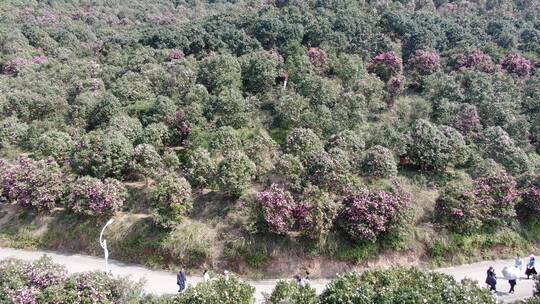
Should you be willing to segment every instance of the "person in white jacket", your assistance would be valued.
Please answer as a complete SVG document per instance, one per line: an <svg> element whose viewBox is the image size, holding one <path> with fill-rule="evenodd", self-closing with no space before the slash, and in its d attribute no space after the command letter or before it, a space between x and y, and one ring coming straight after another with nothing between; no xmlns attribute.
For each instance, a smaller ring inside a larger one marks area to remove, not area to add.
<svg viewBox="0 0 540 304"><path fill-rule="evenodd" d="M523 265L523 261L518 254L515 259L515 262L514 267L519 268L517 269L522 270Z"/></svg>
<svg viewBox="0 0 540 304"><path fill-rule="evenodd" d="M210 277L209 273L207 269L205 269L203 273L203 280L205 283L209 281L210 281Z"/></svg>

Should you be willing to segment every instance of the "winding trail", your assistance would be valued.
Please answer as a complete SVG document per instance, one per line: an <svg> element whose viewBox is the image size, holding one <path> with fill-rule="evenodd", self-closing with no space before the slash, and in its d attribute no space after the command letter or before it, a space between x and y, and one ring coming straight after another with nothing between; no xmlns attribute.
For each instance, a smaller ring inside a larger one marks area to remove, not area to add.
<svg viewBox="0 0 540 304"><path fill-rule="evenodd" d="M109 260L109 266L111 271L114 275L129 276L134 280L145 280L145 288L147 292L157 294L173 294L177 291L176 280L176 274L164 271L152 270L137 265L129 264L114 260ZM100 258L75 254L62 253L45 251L34 251L6 248L0 248L0 259L11 257L27 260L34 260L39 258L45 254L51 257L54 262L65 265L67 269L70 273L99 270L104 270L104 260ZM460 280L466 277L476 280L483 286L486 271L489 266L493 266L499 276L503 267L514 264L512 260L497 260L495 261L487 261L447 268L436 269L435 271L448 274ZM515 290L515 294L510 295L505 292L509 289L508 281L501 279L498 280L497 289L505 291L496 293L499 300L509 303L532 296L534 281L523 278L519 279ZM257 303L262 303L263 296L262 293L270 293L275 285L276 280L266 280L252 281L248 280L246 281L256 288L256 295ZM320 279L322 280L312 280L311 285L316 289L318 293L322 292L329 280ZM198 276L190 276L188 279L189 284L195 284L201 282L202 278Z"/></svg>

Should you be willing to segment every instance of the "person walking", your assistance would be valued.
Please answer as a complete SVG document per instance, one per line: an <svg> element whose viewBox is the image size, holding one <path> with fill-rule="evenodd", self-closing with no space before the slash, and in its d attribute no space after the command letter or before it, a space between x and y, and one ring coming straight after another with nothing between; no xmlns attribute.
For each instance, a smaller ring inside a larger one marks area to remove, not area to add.
<svg viewBox="0 0 540 304"><path fill-rule="evenodd" d="M529 261L526 267L526 271L525 273L527 277L528 280L532 274L533 277L537 275L537 272L535 268L535 259L534 255L531 255L529 259Z"/></svg>
<svg viewBox="0 0 540 304"><path fill-rule="evenodd" d="M203 273L203 280L205 283L209 281L210 281L210 277L209 273L207 269L205 269Z"/></svg>
<svg viewBox="0 0 540 304"><path fill-rule="evenodd" d="M517 267L513 266L505 266L502 271L503 277L507 280L508 280L510 287L509 294L514 293L514 289L517 283L517 279L520 273L520 271Z"/></svg>
<svg viewBox="0 0 540 304"><path fill-rule="evenodd" d="M223 274L225 280L228 281L229 279L229 271L227 270L225 270Z"/></svg>
<svg viewBox="0 0 540 304"><path fill-rule="evenodd" d="M517 269L522 270L523 265L523 261L518 254L515 259L515 262L514 267L519 268Z"/></svg>
<svg viewBox="0 0 540 304"><path fill-rule="evenodd" d="M295 282L300 286L304 285L303 284L302 279L300 276L300 274L299 276L298 274L294 276Z"/></svg>
<svg viewBox="0 0 540 304"><path fill-rule="evenodd" d="M508 280L509 284L510 284L510 288L509 292L510 294L515 293L515 290L514 289L517 283L517 280L515 279L510 279L512 280Z"/></svg>
<svg viewBox="0 0 540 304"><path fill-rule="evenodd" d="M496 284L497 282L495 272L493 267L489 267L489 268L487 271L487 277L485 283L490 287L490 291L496 292Z"/></svg>
<svg viewBox="0 0 540 304"><path fill-rule="evenodd" d="M183 293L187 288L187 278L184 269L181 269L177 275L177 284L179 287L179 293Z"/></svg>
<svg viewBox="0 0 540 304"><path fill-rule="evenodd" d="M306 275L303 281L303 285L305 286L309 286L310 282L310 275L309 271L306 271Z"/></svg>

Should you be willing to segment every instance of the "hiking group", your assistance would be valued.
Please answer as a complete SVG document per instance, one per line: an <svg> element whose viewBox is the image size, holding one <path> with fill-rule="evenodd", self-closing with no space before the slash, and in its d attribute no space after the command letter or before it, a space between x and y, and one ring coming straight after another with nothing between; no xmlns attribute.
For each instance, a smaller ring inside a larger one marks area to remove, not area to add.
<svg viewBox="0 0 540 304"><path fill-rule="evenodd" d="M502 278L497 276L493 267L489 267L487 271L487 275L485 283L489 286L490 291L496 292L496 288L497 280L499 278L506 280L508 280L510 287L509 293L514 293L516 284L518 279L524 279L520 277L522 271L523 265L523 261L518 255L515 259L514 265L510 266L505 266L502 270ZM530 279L531 276L535 277L537 274L535 267L535 257L531 255L527 264L525 271L526 279Z"/></svg>

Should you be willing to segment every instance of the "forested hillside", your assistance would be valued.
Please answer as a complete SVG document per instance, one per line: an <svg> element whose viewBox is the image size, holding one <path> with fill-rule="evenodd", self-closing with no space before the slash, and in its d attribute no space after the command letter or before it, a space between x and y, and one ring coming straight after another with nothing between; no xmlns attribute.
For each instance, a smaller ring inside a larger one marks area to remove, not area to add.
<svg viewBox="0 0 540 304"><path fill-rule="evenodd" d="M117 219L108 238L112 257L153 265L227 265L240 272L286 273L290 268L276 266L282 258L322 259L358 263L390 251L441 263L530 250L539 241L540 187L540 2L533 0L363 0L254 0L250 1L154 0L116 0L40 1L8 0L0 1L0 157L0 245L49 248L100 254L97 234L109 217Z"/></svg>

